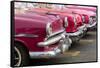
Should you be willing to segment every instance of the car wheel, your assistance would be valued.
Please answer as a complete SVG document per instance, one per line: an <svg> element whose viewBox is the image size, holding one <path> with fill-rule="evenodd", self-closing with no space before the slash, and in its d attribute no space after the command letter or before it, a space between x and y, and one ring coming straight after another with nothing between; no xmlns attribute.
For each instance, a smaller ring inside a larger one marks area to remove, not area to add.
<svg viewBox="0 0 100 68"><path fill-rule="evenodd" d="M29 63L29 57L28 53L25 49L25 47L24 49L21 45L17 44L14 46L14 66L27 66Z"/></svg>

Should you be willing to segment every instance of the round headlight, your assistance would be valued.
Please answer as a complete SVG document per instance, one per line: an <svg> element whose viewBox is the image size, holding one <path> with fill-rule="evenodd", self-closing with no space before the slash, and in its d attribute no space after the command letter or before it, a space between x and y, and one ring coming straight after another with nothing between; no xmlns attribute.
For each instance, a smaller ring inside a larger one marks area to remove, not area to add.
<svg viewBox="0 0 100 68"><path fill-rule="evenodd" d="M67 27L68 25L68 19L69 18L65 17L64 22L64 26Z"/></svg>
<svg viewBox="0 0 100 68"><path fill-rule="evenodd" d="M50 23L48 23L46 27L46 31L47 35L53 34L52 33L52 28Z"/></svg>

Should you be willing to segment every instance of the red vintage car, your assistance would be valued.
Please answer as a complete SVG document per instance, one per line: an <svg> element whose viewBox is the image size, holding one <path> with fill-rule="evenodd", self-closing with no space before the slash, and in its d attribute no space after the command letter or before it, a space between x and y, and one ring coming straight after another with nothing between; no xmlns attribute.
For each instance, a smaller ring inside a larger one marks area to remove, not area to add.
<svg viewBox="0 0 100 68"><path fill-rule="evenodd" d="M64 12L69 13L82 15L82 19L83 21L86 25L88 29L91 29L96 28L96 23L97 25L96 18L97 20L96 16L96 12L94 12L90 10L78 9L73 7L73 8L68 7L68 5L64 5L64 7L63 5L61 9L58 9L59 10L61 10L59 11L66 13ZM56 10L57 10L57 7L55 8L53 9ZM96 7L94 10L96 11Z"/></svg>
<svg viewBox="0 0 100 68"><path fill-rule="evenodd" d="M75 9L69 8L64 8L63 10L65 11L70 13L83 15L83 18L84 22L86 25L88 29L92 29L96 27L97 22L96 21L97 17L96 19L96 13L94 12L85 10L77 9L73 8ZM71 12L69 12L69 11L70 11Z"/></svg>
<svg viewBox="0 0 100 68"><path fill-rule="evenodd" d="M71 45L71 40L70 38L65 36L65 29L64 29L62 20L57 16L54 15L40 14L28 12L24 12L22 13L15 13L14 21L15 25L15 38L14 42L15 42L14 48L14 52L15 56L14 57L14 66L23 66L28 65L29 59L32 58L36 58L55 57L55 56L65 52Z"/></svg>
<svg viewBox="0 0 100 68"><path fill-rule="evenodd" d="M31 12L42 13L49 14L59 15L60 17L63 21L66 26L65 25L66 33L66 34L68 37L69 35L73 42L79 41L78 40L83 36L87 29L85 24L83 24L82 20L82 16L78 14L73 14L64 12L60 10L59 12L59 10L55 10L46 8L34 8L34 10L33 8ZM40 12L40 11L41 11L42 12Z"/></svg>

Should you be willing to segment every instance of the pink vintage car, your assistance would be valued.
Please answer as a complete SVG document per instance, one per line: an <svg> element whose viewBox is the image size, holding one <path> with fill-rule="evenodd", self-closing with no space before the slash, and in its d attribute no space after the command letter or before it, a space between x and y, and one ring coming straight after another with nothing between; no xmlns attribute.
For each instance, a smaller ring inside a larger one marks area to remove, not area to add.
<svg viewBox="0 0 100 68"><path fill-rule="evenodd" d="M77 9L73 8L75 9L69 8L64 8L63 10L69 13L78 14L83 15L83 21L86 25L88 29L92 29L92 28L96 27L97 22L95 21L97 21L96 18L97 20L96 13L94 12L85 10Z"/></svg>
<svg viewBox="0 0 100 68"><path fill-rule="evenodd" d="M85 33L87 29L85 24L83 24L82 20L82 16L78 14L73 14L64 12L60 10L59 12L59 10L55 10L46 8L34 8L34 10L33 8L31 12L32 12L41 13L39 14L44 13L50 15L59 15L60 17L63 21L66 26L64 26L66 30L66 34L68 37L69 35L73 42L74 42L78 41L84 34ZM40 11L41 11L42 12L40 12Z"/></svg>
<svg viewBox="0 0 100 68"><path fill-rule="evenodd" d="M88 29L92 29L96 27L97 22L96 21L97 17L96 16L96 12L90 11L92 10L88 10L78 9L73 7L73 8L68 7L68 5L64 5L64 7L63 5L61 9L56 8L58 7L54 8L54 10L60 10L60 11L65 13L66 11L66 13L79 14L82 16L83 23L85 23ZM94 10L96 11L96 7Z"/></svg>
<svg viewBox="0 0 100 68"><path fill-rule="evenodd" d="M67 36L66 38L65 33L65 29L64 29L62 20L57 16L54 15L40 14L29 12L26 12L22 13L16 13L14 18L15 22L15 38L14 43L15 41L14 50L14 55L15 53L14 60L14 66L24 66L28 64L30 58L36 58L55 57L55 56L60 54L66 51L71 45L71 39Z"/></svg>

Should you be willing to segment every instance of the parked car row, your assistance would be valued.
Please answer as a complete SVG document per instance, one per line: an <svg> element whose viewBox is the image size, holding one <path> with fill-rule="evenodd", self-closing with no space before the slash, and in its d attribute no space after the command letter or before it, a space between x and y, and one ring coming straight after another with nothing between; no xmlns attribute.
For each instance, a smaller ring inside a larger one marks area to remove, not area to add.
<svg viewBox="0 0 100 68"><path fill-rule="evenodd" d="M29 64L29 59L40 58L50 58L55 57L60 55L58 54L62 54L67 51L73 42L78 42L86 33L88 29L91 29L96 26L97 22L96 21L96 9L93 9L96 7L90 7L92 8L85 6L84 7L74 6L67 5L62 9L57 10L57 8L51 8L53 9L47 8L33 8L26 10L20 9L22 10L15 9L15 15L14 19L15 23L15 36L14 55L15 53L14 60L14 66L25 66ZM83 9L84 8L86 9Z"/></svg>

